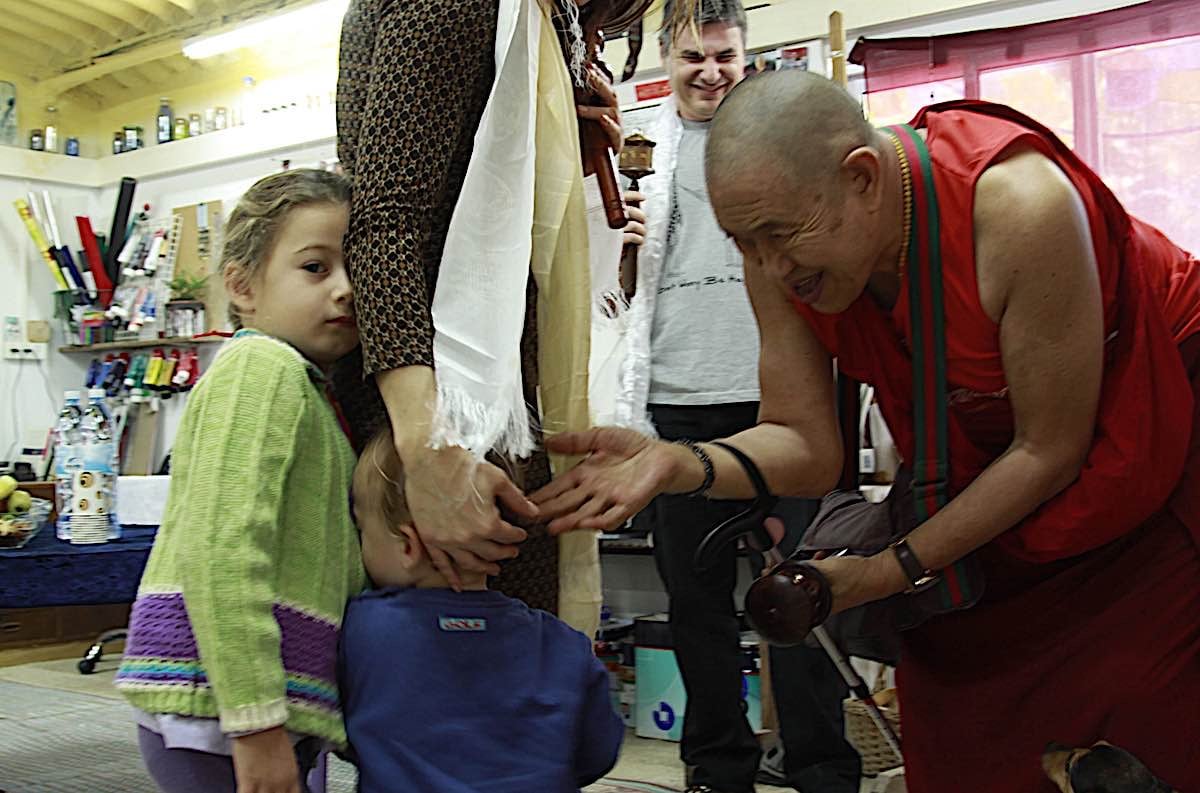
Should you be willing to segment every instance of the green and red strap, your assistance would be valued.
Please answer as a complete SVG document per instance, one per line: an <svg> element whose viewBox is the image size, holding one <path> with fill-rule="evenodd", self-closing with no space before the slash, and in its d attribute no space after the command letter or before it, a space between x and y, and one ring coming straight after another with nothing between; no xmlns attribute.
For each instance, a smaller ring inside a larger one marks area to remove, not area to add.
<svg viewBox="0 0 1200 793"><path fill-rule="evenodd" d="M913 227L907 252L909 304L913 371L913 412L915 447L913 466L914 509L918 525L932 517L949 499L949 469L944 296L939 211L929 152L924 140L910 125L896 125L886 128L901 144L909 165L911 176ZM963 560L942 570L936 589L945 610L965 607L977 599Z"/></svg>

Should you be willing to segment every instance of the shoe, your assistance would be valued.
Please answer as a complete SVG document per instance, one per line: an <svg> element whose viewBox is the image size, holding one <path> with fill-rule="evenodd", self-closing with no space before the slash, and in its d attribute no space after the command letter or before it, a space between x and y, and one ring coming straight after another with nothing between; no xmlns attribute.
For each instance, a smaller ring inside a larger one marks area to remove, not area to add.
<svg viewBox="0 0 1200 793"><path fill-rule="evenodd" d="M720 791L707 785L692 785L685 790L684 793L725 793Z"/></svg>
<svg viewBox="0 0 1200 793"><path fill-rule="evenodd" d="M787 787L788 783L784 767L784 753L782 744L776 744L763 753L756 776L756 782L762 784Z"/></svg>

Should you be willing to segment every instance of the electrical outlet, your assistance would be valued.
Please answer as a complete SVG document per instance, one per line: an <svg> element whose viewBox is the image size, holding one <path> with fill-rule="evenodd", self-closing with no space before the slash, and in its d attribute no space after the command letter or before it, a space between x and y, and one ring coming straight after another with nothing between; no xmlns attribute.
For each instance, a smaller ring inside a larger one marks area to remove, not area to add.
<svg viewBox="0 0 1200 793"><path fill-rule="evenodd" d="M47 345L43 343L34 343L22 341L20 343L12 344L5 342L3 348L4 358L11 360L26 360L37 361L45 359L47 352Z"/></svg>
<svg viewBox="0 0 1200 793"><path fill-rule="evenodd" d="M2 340L3 358L10 360L44 360L47 353L47 345L43 343L33 343L28 341L22 329L20 318L12 315L4 317L3 336Z"/></svg>

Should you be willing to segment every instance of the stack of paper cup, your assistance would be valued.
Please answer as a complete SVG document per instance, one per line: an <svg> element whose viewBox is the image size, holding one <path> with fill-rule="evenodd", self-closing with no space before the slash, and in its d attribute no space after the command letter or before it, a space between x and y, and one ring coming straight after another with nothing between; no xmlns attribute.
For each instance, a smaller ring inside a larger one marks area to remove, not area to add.
<svg viewBox="0 0 1200 793"><path fill-rule="evenodd" d="M76 472L73 478L73 490L72 495L73 509L70 516L71 544L100 544L108 541L109 521L107 500L101 485L103 478L92 471L84 471Z"/></svg>
<svg viewBox="0 0 1200 793"><path fill-rule="evenodd" d="M70 519L71 538L70 543L78 545L104 543L108 541L109 523L107 515L89 515L73 514Z"/></svg>

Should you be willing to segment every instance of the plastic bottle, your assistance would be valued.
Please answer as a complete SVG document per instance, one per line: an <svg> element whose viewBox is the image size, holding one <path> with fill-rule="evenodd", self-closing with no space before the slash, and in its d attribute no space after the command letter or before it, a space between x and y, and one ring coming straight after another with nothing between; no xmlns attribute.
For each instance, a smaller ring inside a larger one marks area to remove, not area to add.
<svg viewBox="0 0 1200 793"><path fill-rule="evenodd" d="M85 470L95 475L101 497L97 502L95 514L106 514L108 518L108 540L119 539L121 531L116 512L116 486L118 466L116 443L113 438L113 420L106 401L105 389L88 389L88 404L84 410L80 423L80 444L82 448L80 456Z"/></svg>
<svg viewBox="0 0 1200 793"><path fill-rule="evenodd" d="M57 419L54 438L55 457L54 461L55 487L58 515L56 526L56 534L60 540L70 540L70 516L72 501L72 479L74 474L81 466L78 451L82 413L80 391L69 390L64 393L64 402Z"/></svg>

